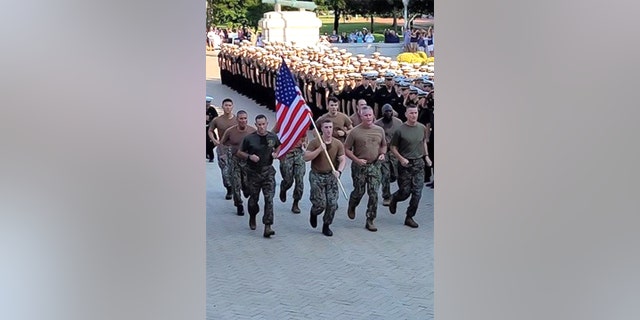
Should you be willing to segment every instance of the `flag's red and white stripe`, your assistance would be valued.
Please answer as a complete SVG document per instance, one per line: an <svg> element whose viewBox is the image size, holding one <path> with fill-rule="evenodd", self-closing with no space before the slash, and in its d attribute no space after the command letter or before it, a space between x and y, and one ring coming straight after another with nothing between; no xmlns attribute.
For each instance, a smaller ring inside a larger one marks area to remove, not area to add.
<svg viewBox="0 0 640 320"><path fill-rule="evenodd" d="M294 82L291 73L283 60L283 65L280 70L278 77L288 77L285 79L279 79L278 83L293 85L295 88L275 88L278 90L286 91L286 89L295 89L296 95L289 106L282 101L276 100L276 120L279 130L278 135L281 145L278 157L284 155L297 144L300 139L305 135L311 120L311 112L303 98L301 92ZM289 91L288 97L291 98L292 91Z"/></svg>

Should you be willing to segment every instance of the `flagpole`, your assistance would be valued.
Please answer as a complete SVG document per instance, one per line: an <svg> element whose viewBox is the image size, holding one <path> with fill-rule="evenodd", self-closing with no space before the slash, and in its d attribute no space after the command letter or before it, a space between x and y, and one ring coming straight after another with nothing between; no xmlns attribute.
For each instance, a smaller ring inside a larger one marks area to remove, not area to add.
<svg viewBox="0 0 640 320"><path fill-rule="evenodd" d="M324 142L316 126L315 122L310 114L308 115L310 119L310 120L313 125L316 134L317 134L318 138L323 145L325 143ZM337 171L336 170L326 148L327 147L323 148L324 152L325 155L333 171ZM349 199L343 186L339 178L337 180L341 190L344 196L347 201Z"/></svg>
<svg viewBox="0 0 640 320"><path fill-rule="evenodd" d="M289 74L287 76L290 80L292 83L293 79L291 73L286 65L286 61L283 55L281 55L282 61L280 68L281 69L285 68ZM318 137L323 144L322 137L316 126L314 121L310 112L307 113L307 114L313 126ZM329 162L333 171L336 171L335 166L334 166L326 149L326 145L323 145L324 154ZM299 88L293 83L294 86L300 99L304 102L304 107L309 111L308 107L302 96ZM349 199L344 188L340 181L339 177L337 180L341 190L346 199ZM276 92L276 107L278 104L278 88L277 84L275 88ZM279 70L278 74L278 78L285 75L279 75L284 70ZM276 109L276 123L277 121L277 111Z"/></svg>

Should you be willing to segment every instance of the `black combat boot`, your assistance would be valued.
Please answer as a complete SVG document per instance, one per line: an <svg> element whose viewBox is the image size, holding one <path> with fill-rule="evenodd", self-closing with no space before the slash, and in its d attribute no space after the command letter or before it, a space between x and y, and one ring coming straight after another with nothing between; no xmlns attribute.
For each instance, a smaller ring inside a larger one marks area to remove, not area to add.
<svg viewBox="0 0 640 320"><path fill-rule="evenodd" d="M377 229L374 224L372 219L367 218L365 226L366 229L373 232L377 231Z"/></svg>
<svg viewBox="0 0 640 320"><path fill-rule="evenodd" d="M233 195L233 191L231 187L228 187L226 188L227 192L225 196L225 199L228 200L232 199Z"/></svg>
<svg viewBox="0 0 640 320"><path fill-rule="evenodd" d="M310 217L309 221L311 226L314 228L318 227L317 226L317 215L312 213L310 213Z"/></svg>
<svg viewBox="0 0 640 320"><path fill-rule="evenodd" d="M293 213L298 214L301 212L298 206L298 200L294 200L291 210Z"/></svg>
<svg viewBox="0 0 640 320"><path fill-rule="evenodd" d="M355 207L353 207L349 206L347 212L349 219L353 220L353 218L354 220L356 215L355 211Z"/></svg>
<svg viewBox="0 0 640 320"><path fill-rule="evenodd" d="M326 236L330 237L334 234L333 233L330 229L329 226L330 225L325 223L323 226L322 233Z"/></svg>
<svg viewBox="0 0 640 320"><path fill-rule="evenodd" d="M270 236L275 234L275 231L271 229L271 225L265 225L265 227L263 235L265 238L269 238Z"/></svg>
<svg viewBox="0 0 640 320"><path fill-rule="evenodd" d="M407 216L404 223L405 225L410 227L413 228L418 228L419 225L414 221L412 217L408 216Z"/></svg>
<svg viewBox="0 0 640 320"><path fill-rule="evenodd" d="M397 201L396 201L394 196L391 196L390 202L389 205L389 210L391 214L395 214L397 210Z"/></svg>
<svg viewBox="0 0 640 320"><path fill-rule="evenodd" d="M250 217L249 221L249 225L251 230L255 230L256 228L256 214L253 214L249 213Z"/></svg>

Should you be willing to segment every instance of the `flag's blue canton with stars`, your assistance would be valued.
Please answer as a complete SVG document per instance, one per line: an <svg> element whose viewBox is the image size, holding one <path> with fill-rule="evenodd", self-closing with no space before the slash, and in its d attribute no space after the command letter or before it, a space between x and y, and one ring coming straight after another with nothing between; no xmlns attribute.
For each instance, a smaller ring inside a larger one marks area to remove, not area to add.
<svg viewBox="0 0 640 320"><path fill-rule="evenodd" d="M278 136L281 142L281 147L278 156L279 157L285 154L305 135L311 120L311 112L294 81L290 70L283 59L282 63L277 76L275 93L276 101L276 125L279 129Z"/></svg>
<svg viewBox="0 0 640 320"><path fill-rule="evenodd" d="M276 100L282 103L287 106L292 106L293 102L296 97L296 86L292 78L291 73L289 69L284 62L283 62L276 80Z"/></svg>

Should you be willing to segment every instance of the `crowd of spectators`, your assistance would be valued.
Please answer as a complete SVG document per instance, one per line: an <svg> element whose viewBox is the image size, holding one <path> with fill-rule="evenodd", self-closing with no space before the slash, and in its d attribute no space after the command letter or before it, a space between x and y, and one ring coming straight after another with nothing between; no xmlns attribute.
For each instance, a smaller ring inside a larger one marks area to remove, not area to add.
<svg viewBox="0 0 640 320"><path fill-rule="evenodd" d="M250 28L244 27L234 29L228 28L222 28L211 26L206 33L207 50L219 50L222 43L239 43L245 40L249 41L259 47L264 47L264 39L262 33L258 32L254 35ZM410 27L406 29L402 34L402 41L404 52L413 52L420 51L425 52L429 57L434 57L433 27L431 26L426 29ZM353 30L351 33L343 32L339 34L335 29L330 35L326 33L320 37L320 44L343 43L375 43L375 36L366 28L362 28L362 30ZM383 34L384 38L383 43L401 43L401 38L394 29L385 29Z"/></svg>
<svg viewBox="0 0 640 320"><path fill-rule="evenodd" d="M409 52L413 52L420 51L424 52L429 56L434 56L433 31L433 27L429 26L427 29L410 27L405 30L402 35L402 40L404 51ZM335 29L330 36L326 33L320 37L320 42L324 44L337 43L372 43L376 41L374 35L365 28L361 30L355 30L349 33L343 32L339 34ZM384 38L383 43L401 43L401 37L392 29L385 29L383 34Z"/></svg>
<svg viewBox="0 0 640 320"><path fill-rule="evenodd" d="M365 28L361 30L355 30L349 33L343 32L339 34L334 30L330 36L325 33L322 37L329 43L372 43L376 41L374 35Z"/></svg>
<svg viewBox="0 0 640 320"><path fill-rule="evenodd" d="M245 26L233 29L234 28L226 28L211 26L206 33L206 38L207 50L219 50L222 43L239 43L245 40L252 41L253 34L250 28L248 28ZM262 35L259 31L255 36L258 47L262 42Z"/></svg>

